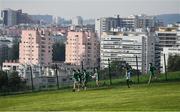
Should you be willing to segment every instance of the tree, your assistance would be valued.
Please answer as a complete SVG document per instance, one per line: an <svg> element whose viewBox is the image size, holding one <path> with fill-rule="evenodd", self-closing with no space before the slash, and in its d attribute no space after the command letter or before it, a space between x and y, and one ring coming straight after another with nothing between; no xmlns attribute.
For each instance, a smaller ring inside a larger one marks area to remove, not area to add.
<svg viewBox="0 0 180 112"><path fill-rule="evenodd" d="M9 73L2 71L0 71L0 91L4 92L11 91L17 91L21 89L21 90L25 88L26 87L25 83L18 74L18 72L9 72Z"/></svg>
<svg viewBox="0 0 180 112"><path fill-rule="evenodd" d="M168 59L168 71L180 71L180 55L170 55Z"/></svg>
<svg viewBox="0 0 180 112"><path fill-rule="evenodd" d="M63 43L55 43L53 46L53 61L65 61L65 44Z"/></svg>
<svg viewBox="0 0 180 112"><path fill-rule="evenodd" d="M8 59L11 60L18 60L19 58L19 43L17 42L18 43L14 43L12 47L13 48L9 48Z"/></svg>
<svg viewBox="0 0 180 112"><path fill-rule="evenodd" d="M1 91L5 89L3 88L7 88L8 86L8 80L7 73L3 71L0 71L0 89Z"/></svg>
<svg viewBox="0 0 180 112"><path fill-rule="evenodd" d="M18 74L17 72L12 72L11 74L10 72L8 83L10 89L13 90L18 90L19 87L20 89L21 79Z"/></svg>
<svg viewBox="0 0 180 112"><path fill-rule="evenodd" d="M113 61L110 63L110 67L111 71L110 71L113 78L120 78L124 77L125 73L125 70L124 69L126 65L126 62L124 61ZM100 71L101 76L99 76L103 79L108 79L109 78L108 73L108 67Z"/></svg>

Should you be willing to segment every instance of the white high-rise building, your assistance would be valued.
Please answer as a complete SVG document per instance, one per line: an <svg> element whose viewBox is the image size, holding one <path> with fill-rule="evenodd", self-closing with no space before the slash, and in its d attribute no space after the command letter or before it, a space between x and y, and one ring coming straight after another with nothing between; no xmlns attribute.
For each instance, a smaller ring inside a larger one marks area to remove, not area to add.
<svg viewBox="0 0 180 112"><path fill-rule="evenodd" d="M180 54L180 28L178 25L178 24L175 26L161 27L157 30L159 31L156 31L156 36L159 40L159 45L161 52L161 60L160 58L161 62L160 64L161 68L161 72L165 72L164 57L164 53L166 58L165 61L166 59L166 66L168 63L168 59L169 55Z"/></svg>
<svg viewBox="0 0 180 112"><path fill-rule="evenodd" d="M180 46L180 29L179 31L178 27L161 27L157 30L159 31L156 31L156 34L160 41L159 42L161 48L168 47L176 47Z"/></svg>
<svg viewBox="0 0 180 112"><path fill-rule="evenodd" d="M82 26L83 24L83 20L81 16L77 16L73 18L72 21L72 25L77 26Z"/></svg>
<svg viewBox="0 0 180 112"><path fill-rule="evenodd" d="M96 19L95 24L95 30L98 36L98 39L99 37L100 39L102 32L107 32L111 30L111 28L117 28L117 21L116 20L118 19L111 17L103 17L99 19Z"/></svg>
<svg viewBox="0 0 180 112"><path fill-rule="evenodd" d="M119 15L116 16L118 17L105 17L98 19L96 19L95 26L95 30L99 38L101 37L103 31L104 32L108 32L113 30L116 29L123 31L132 31L138 28L142 28L144 29L148 28L155 27L156 23L156 20L154 16L140 15L132 15L128 17L119 17Z"/></svg>
<svg viewBox="0 0 180 112"><path fill-rule="evenodd" d="M55 16L57 17L53 17L53 23L56 25L60 25L61 17L59 17Z"/></svg>
<svg viewBox="0 0 180 112"><path fill-rule="evenodd" d="M4 9L6 10L2 10L1 15L3 19L3 24L6 26L12 26L17 24L17 11L15 11L11 9Z"/></svg>
<svg viewBox="0 0 180 112"><path fill-rule="evenodd" d="M106 33L104 32L101 37L101 41L100 52L101 61L100 63L101 69L108 67L108 59L110 59L110 61L125 61L131 65L132 67L132 68L136 69L136 55L138 59L138 66L139 70L143 73L147 73L149 67L149 63L153 63L155 66L155 63L157 63L155 59L156 54L155 53L155 44L151 44L154 43L155 43L155 37L153 33L137 32L110 32Z"/></svg>
<svg viewBox="0 0 180 112"><path fill-rule="evenodd" d="M149 27L155 27L156 23L156 20L154 16L148 16L143 14L141 15L134 15L135 21L135 27L138 28L149 28L147 27L151 28Z"/></svg>

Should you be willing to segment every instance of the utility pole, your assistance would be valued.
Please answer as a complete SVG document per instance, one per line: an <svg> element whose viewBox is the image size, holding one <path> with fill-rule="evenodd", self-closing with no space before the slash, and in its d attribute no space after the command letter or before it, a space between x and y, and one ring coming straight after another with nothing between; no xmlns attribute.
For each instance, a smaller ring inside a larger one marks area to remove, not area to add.
<svg viewBox="0 0 180 112"><path fill-rule="evenodd" d="M138 58L136 54L136 65L137 69L136 71L137 73L138 83L139 85L139 76L138 63Z"/></svg>
<svg viewBox="0 0 180 112"><path fill-rule="evenodd" d="M164 66L165 70L164 68L165 72L165 78L167 82L167 73L166 62L165 53L164 56Z"/></svg>
<svg viewBox="0 0 180 112"><path fill-rule="evenodd" d="M31 78L31 82L32 92L34 90L33 79L32 68L30 64L30 70Z"/></svg>
<svg viewBox="0 0 180 112"><path fill-rule="evenodd" d="M82 72L84 68L83 65L83 61L81 61L81 66Z"/></svg>
<svg viewBox="0 0 180 112"><path fill-rule="evenodd" d="M59 81L57 71L58 68L56 63L55 65L55 70L57 83L57 87L59 90Z"/></svg>
<svg viewBox="0 0 180 112"><path fill-rule="evenodd" d="M108 57L108 63L109 73L110 85L112 85L111 74L111 72L110 61Z"/></svg>
<svg viewBox="0 0 180 112"><path fill-rule="evenodd" d="M6 70L7 83L8 88L9 86L9 80L8 75L8 71ZM9 95L9 87L7 91L8 93Z"/></svg>

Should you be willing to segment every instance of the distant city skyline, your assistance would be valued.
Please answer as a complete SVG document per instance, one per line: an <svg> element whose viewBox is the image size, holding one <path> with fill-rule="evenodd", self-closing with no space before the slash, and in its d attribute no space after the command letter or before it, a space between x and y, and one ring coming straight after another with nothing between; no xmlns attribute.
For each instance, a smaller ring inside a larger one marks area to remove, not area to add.
<svg viewBox="0 0 180 112"><path fill-rule="evenodd" d="M180 0L0 0L0 10L2 10L6 8L10 8L15 10L20 9L21 9L26 13L38 15L38 14L42 15L46 14L56 16L62 17L67 19L71 19L73 17L77 16L81 16L86 19L91 18L95 19L96 18L103 17L114 16L118 14L122 17L123 17L135 14L141 14L156 15L160 14L179 13L180 15Z"/></svg>

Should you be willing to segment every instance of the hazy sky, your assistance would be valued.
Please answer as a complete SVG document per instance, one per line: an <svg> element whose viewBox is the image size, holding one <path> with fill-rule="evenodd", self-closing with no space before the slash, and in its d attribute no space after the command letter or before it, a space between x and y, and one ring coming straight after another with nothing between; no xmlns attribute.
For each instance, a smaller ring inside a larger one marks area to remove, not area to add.
<svg viewBox="0 0 180 112"><path fill-rule="evenodd" d="M171 13L180 13L180 0L0 0L0 10L1 10L5 8L19 9L23 9L23 12L26 12L30 14L48 14L62 17L69 18L76 16L81 16L85 18L95 18L107 16L113 16L118 14L123 17L126 16L134 14L138 14L145 13L143 14L153 15Z"/></svg>

